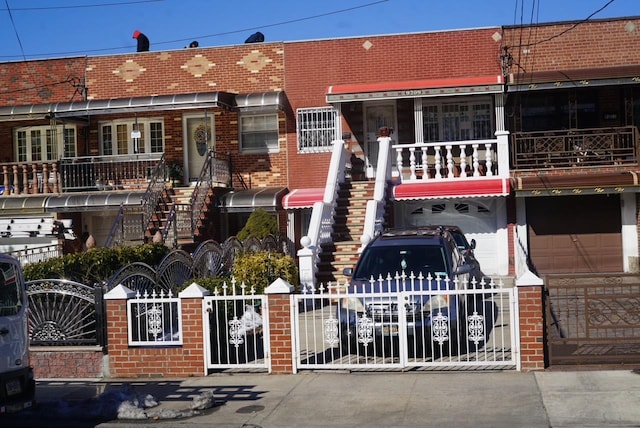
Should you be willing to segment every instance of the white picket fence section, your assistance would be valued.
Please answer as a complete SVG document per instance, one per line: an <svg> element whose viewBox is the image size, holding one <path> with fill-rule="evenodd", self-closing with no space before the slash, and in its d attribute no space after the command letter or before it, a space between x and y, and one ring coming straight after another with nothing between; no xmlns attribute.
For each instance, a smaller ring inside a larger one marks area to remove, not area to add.
<svg viewBox="0 0 640 428"><path fill-rule="evenodd" d="M519 369L517 302L515 289L493 281L489 283L472 281L452 284L444 280L429 278L409 278L403 275L376 280L365 289L351 288L347 285L321 288L310 294L292 295L293 340L295 369L350 370L400 369L443 370L478 370ZM422 313L415 301L430 302L431 309ZM445 301L457 308L449 314ZM347 306L358 310L350 312L346 311Z"/></svg>
<svg viewBox="0 0 640 428"><path fill-rule="evenodd" d="M146 291L142 294L138 291L135 297L127 301L128 331L128 342L130 346L156 346L183 345L181 322L182 318L181 305L181 299L173 296L172 292L166 292L162 290L158 293L154 290L150 294Z"/></svg>

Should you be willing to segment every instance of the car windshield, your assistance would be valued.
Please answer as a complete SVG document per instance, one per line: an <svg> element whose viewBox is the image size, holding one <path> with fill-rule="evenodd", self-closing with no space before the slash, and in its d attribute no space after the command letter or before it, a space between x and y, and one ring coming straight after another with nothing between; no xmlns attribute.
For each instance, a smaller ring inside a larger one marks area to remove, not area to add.
<svg viewBox="0 0 640 428"><path fill-rule="evenodd" d="M0 263L0 316L9 316L18 314L22 306L22 294L20 284L17 279L17 267L12 264L8 264Z"/></svg>
<svg viewBox="0 0 640 428"><path fill-rule="evenodd" d="M443 247L436 245L403 245L401 246L387 246L371 247L364 252L356 267L353 278L359 280L366 280L371 278L372 276L377 279L381 275L384 279L389 273L392 277L397 273L405 272L407 274L413 272L416 276L420 273L426 277L430 274L434 277L437 276L444 277L449 274Z"/></svg>

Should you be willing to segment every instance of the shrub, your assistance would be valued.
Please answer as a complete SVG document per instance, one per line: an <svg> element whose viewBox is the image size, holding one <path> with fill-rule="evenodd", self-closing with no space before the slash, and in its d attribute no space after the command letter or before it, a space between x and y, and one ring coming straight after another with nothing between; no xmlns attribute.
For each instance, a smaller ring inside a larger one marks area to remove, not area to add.
<svg viewBox="0 0 640 428"><path fill-rule="evenodd" d="M259 208L252 212L242 230L237 234L237 238L242 241L251 236L262 239L270 235L277 235L279 231L276 217L266 211L262 208Z"/></svg>
<svg viewBox="0 0 640 428"><path fill-rule="evenodd" d="M97 248L80 253L68 254L64 256L26 265L23 270L24 278L28 281L40 279L65 279L90 285L105 281L112 277L118 270L127 265L136 262L141 262L153 266L159 264L163 257L170 252L170 249L162 244L145 244L135 247L124 246L112 248Z"/></svg>
<svg viewBox="0 0 640 428"><path fill-rule="evenodd" d="M244 292L249 293L249 288L254 287L256 294L262 294L265 288L278 278L281 278L293 285L297 290L299 289L298 272L297 266L294 260L291 256L278 253L272 253L264 251L240 254L235 261L232 270L232 275L237 282L236 286L238 287L244 282L248 289Z"/></svg>

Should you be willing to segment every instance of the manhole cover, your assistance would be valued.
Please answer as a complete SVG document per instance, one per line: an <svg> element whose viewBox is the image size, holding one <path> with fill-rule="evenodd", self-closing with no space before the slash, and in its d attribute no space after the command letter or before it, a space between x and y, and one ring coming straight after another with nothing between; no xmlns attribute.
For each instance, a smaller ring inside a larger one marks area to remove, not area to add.
<svg viewBox="0 0 640 428"><path fill-rule="evenodd" d="M244 414L247 413L253 413L258 412L264 409L264 406L254 405L250 405L252 406L246 406L239 409L235 412L238 413Z"/></svg>

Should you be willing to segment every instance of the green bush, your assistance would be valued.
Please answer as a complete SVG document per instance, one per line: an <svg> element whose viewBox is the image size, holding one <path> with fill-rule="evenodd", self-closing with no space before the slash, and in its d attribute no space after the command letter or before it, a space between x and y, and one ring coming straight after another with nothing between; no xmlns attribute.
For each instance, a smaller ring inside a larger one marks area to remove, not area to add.
<svg viewBox="0 0 640 428"><path fill-rule="evenodd" d="M64 255L64 256L26 265L23 270L24 278L28 281L42 279L65 279L90 285L110 279L118 270L127 265L136 262L141 262L155 267L171 250L162 244L144 244L136 247L123 246L112 248L95 248L89 251Z"/></svg>
<svg viewBox="0 0 640 428"><path fill-rule="evenodd" d="M299 282L297 265L292 257L279 253L272 253L265 251L240 254L235 260L232 270L232 275L237 282L236 287L244 282L248 288L244 293L249 293L250 288L254 286L256 294L262 294L265 288L278 278L281 278L293 285L297 291L299 288Z"/></svg>
<svg viewBox="0 0 640 428"><path fill-rule="evenodd" d="M259 208L252 212L242 230L237 234L237 238L242 242L250 236L262 239L270 235L277 235L279 231L278 227L277 218L273 215L269 213L262 208Z"/></svg>

